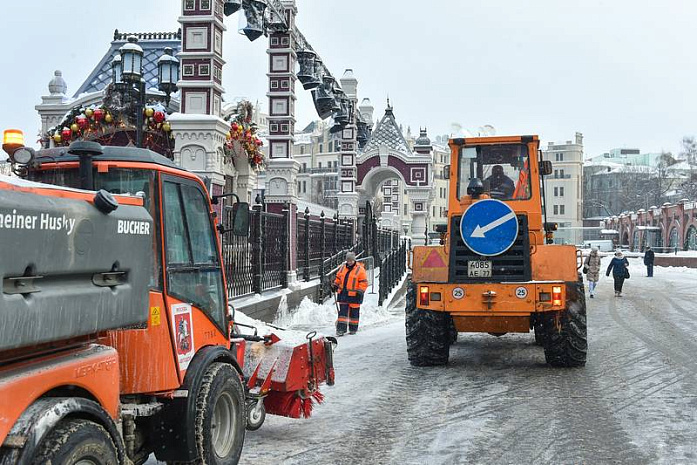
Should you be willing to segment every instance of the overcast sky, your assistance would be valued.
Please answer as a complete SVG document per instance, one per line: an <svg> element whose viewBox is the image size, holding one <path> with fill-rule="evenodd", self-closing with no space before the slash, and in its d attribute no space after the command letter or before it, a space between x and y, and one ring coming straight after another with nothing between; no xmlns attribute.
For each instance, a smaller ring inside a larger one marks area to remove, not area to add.
<svg viewBox="0 0 697 465"><path fill-rule="evenodd" d="M584 134L586 157L596 155L615 147L637 147L646 152L665 150L678 151L682 136L697 133L697 27L697 2L686 0L586 0L582 1L536 0L439 1L391 0L298 0L298 25L336 77L347 68L353 68L359 83L360 98L370 97L380 118L389 93L398 121L416 132L419 126L427 126L431 135L452 133L453 122L474 130L489 123L501 134L539 133L545 142L571 140L577 130ZM15 127L25 130L32 142L40 123L34 109L56 69L62 70L71 96L106 52L116 27L122 31L177 31L180 0L130 0L58 3L41 0L3 2L3 26L0 30L2 73L0 77L0 129ZM226 99L243 96L264 102L267 85L266 39L262 38L253 43L237 33L237 14L227 19L228 31L224 41ZM309 93L301 90L298 99L298 128L316 117Z"/></svg>

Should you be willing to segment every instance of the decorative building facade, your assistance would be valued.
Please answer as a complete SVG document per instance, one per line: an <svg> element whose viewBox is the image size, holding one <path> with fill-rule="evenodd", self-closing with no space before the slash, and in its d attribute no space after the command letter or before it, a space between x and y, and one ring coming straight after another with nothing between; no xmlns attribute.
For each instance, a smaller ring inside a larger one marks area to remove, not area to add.
<svg viewBox="0 0 697 465"><path fill-rule="evenodd" d="M542 150L542 159L551 161L553 165L553 174L545 178L546 184L545 189L547 221L558 223L559 228L555 236L555 241L560 243L575 244L583 244L583 137L582 133L576 133L574 141L567 141L563 143L549 143L547 147Z"/></svg>
<svg viewBox="0 0 697 465"><path fill-rule="evenodd" d="M647 210L642 209L606 219L603 224L609 234L611 233L618 245L636 251L644 252L646 246L651 246L659 251L670 252L682 250L697 251L697 202L684 200L674 204L667 203L660 207L653 207Z"/></svg>

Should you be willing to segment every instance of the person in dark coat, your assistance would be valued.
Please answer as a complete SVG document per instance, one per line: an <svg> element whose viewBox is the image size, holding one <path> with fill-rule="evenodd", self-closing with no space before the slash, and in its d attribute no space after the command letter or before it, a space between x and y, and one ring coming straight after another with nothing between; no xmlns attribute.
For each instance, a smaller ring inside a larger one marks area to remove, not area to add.
<svg viewBox="0 0 697 465"><path fill-rule="evenodd" d="M653 268L654 264L655 254L649 245L648 247L647 245L643 260L647 268L647 276L649 277L653 277Z"/></svg>
<svg viewBox="0 0 697 465"><path fill-rule="evenodd" d="M492 169L492 175L485 179L485 185L488 185L491 197L497 199L511 199L515 190L515 184L512 179L505 175L504 168L500 165L495 165Z"/></svg>
<svg viewBox="0 0 697 465"><path fill-rule="evenodd" d="M623 255L621 251L617 251L609 265L606 272L606 276L609 276L612 270L614 282L615 297L620 297L622 292L623 283L628 276L628 270L629 264L627 259Z"/></svg>

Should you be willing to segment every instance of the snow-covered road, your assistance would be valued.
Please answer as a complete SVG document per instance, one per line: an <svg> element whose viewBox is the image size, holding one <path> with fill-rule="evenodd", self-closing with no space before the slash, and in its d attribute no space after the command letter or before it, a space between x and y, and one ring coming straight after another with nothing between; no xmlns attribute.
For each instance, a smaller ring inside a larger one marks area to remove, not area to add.
<svg viewBox="0 0 697 465"><path fill-rule="evenodd" d="M509 334L499 338L488 335L462 334L451 350L450 365L436 368L413 368L407 363L404 336L403 302L388 310L366 309L366 322L357 335L341 337L336 353L337 385L323 388L326 400L307 421L269 416L260 431L248 432L241 463L332 464L695 464L697 460L697 270L657 268L653 279L646 278L639 259L630 259L632 276L625 284L625 297L614 298L611 279L602 277L596 299L588 299L589 359L585 369L556 369L546 366L542 349L534 343L534 336ZM331 332L332 306L318 307L307 304L291 321L296 328L318 327Z"/></svg>
<svg viewBox="0 0 697 465"><path fill-rule="evenodd" d="M602 277L597 298L588 301L590 354L587 366L581 369L554 369L545 365L542 349L535 345L532 335L506 335L502 337L462 334L452 349L448 368L412 368L405 358L404 323L399 309L393 309L395 318L341 339L336 355L337 385L324 390L326 401L308 421L270 417L260 431L248 433L241 463L328 464L547 464L662 464L697 464L697 310L695 306L697 270L657 268L655 278L646 278L638 260L631 260L632 278L626 282L625 297L614 299L611 279Z"/></svg>

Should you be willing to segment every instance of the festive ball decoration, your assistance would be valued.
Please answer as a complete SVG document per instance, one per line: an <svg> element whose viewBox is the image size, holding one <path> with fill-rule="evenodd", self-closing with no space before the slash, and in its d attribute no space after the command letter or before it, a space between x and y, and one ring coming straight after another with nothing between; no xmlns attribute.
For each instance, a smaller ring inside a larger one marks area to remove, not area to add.
<svg viewBox="0 0 697 465"><path fill-rule="evenodd" d="M89 122L87 118L83 116L79 116L76 120L77 126L78 124L79 129L84 130L88 128L89 126Z"/></svg>
<svg viewBox="0 0 697 465"><path fill-rule="evenodd" d="M133 115L130 105L121 106L119 102L106 99L100 106L94 105L90 107L77 106L71 109L60 124L50 129L42 137L42 145L47 146L52 142L59 146L66 146L75 140L97 140L103 145L111 145L111 141L118 145L134 142L138 121ZM159 103L150 103L145 109L144 114L150 115L141 120L143 135L143 147L149 148L171 157L172 145L172 129L164 106Z"/></svg>

